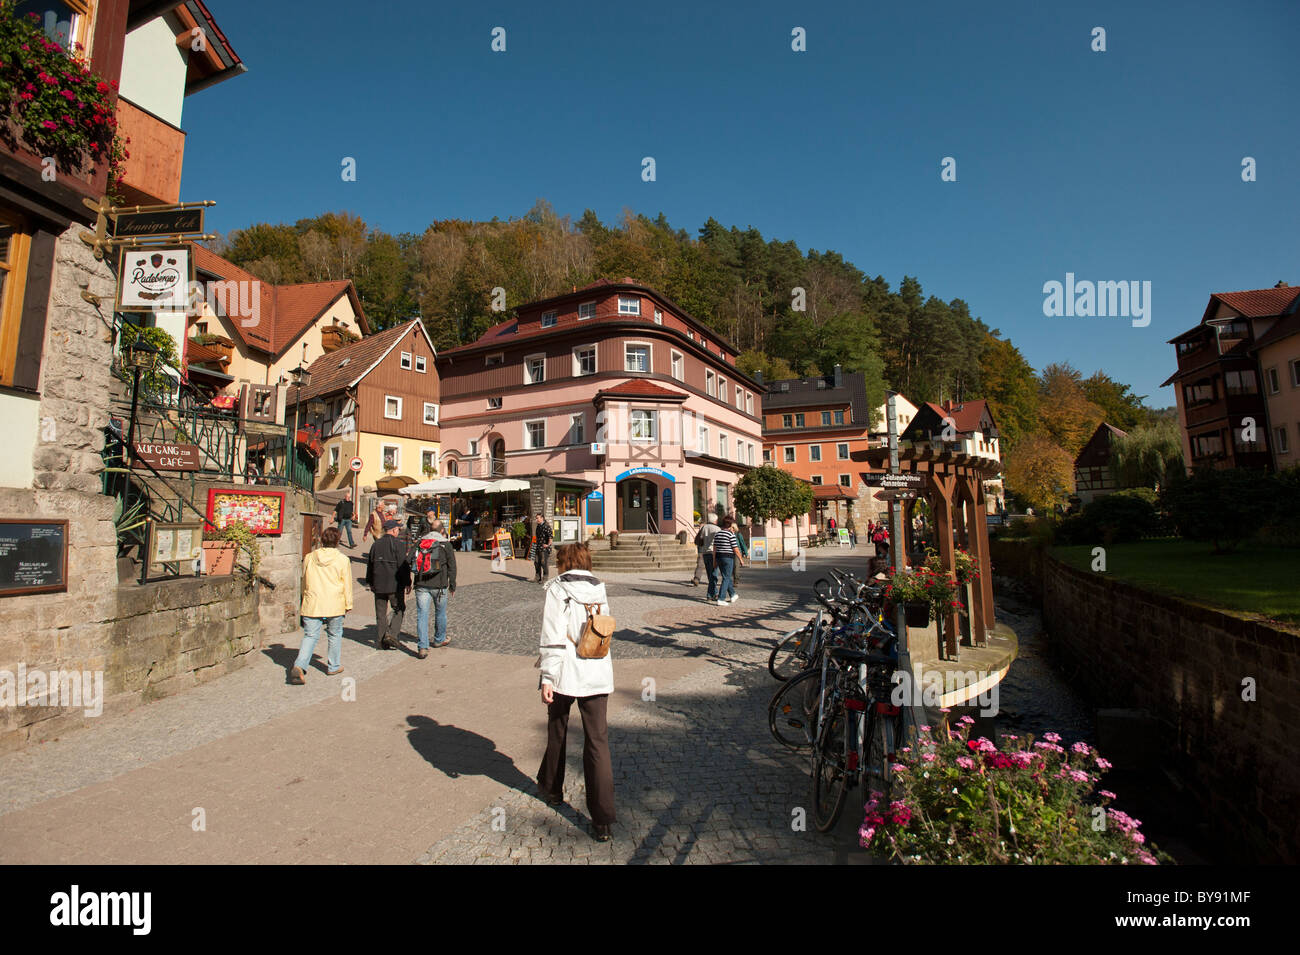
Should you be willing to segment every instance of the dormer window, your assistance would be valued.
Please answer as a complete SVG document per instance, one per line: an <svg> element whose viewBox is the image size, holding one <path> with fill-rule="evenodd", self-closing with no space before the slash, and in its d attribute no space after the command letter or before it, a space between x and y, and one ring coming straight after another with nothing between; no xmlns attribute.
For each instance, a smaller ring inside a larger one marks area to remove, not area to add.
<svg viewBox="0 0 1300 955"><path fill-rule="evenodd" d="M584 320L596 317L596 307L597 303L593 302L581 303L578 308L578 320Z"/></svg>
<svg viewBox="0 0 1300 955"><path fill-rule="evenodd" d="M641 301L639 297L631 296L620 296L618 306L619 314L624 315L629 315L640 316L641 312Z"/></svg>
<svg viewBox="0 0 1300 955"><path fill-rule="evenodd" d="M550 311L543 314L541 318L541 326L544 328L554 327L557 323L557 311Z"/></svg>

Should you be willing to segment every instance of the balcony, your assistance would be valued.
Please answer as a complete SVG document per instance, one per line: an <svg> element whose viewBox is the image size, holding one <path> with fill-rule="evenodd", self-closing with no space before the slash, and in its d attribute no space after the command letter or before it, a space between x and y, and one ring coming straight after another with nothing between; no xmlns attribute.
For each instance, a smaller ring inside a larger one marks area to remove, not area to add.
<svg viewBox="0 0 1300 955"><path fill-rule="evenodd" d="M125 160L121 191L125 205L143 205L178 202L186 134L181 130L143 110L123 98L119 98L117 115L120 133L130 140L127 149L131 156Z"/></svg>

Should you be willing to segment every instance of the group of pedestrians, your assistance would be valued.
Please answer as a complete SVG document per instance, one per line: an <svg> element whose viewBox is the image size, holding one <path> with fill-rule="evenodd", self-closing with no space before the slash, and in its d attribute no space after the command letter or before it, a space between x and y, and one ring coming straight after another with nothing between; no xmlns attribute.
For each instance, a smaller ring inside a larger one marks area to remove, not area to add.
<svg viewBox="0 0 1300 955"><path fill-rule="evenodd" d="M553 538L549 524L538 515L532 541L536 578L546 586L537 663L541 701L547 708L546 749L536 777L540 795L550 806L562 803L566 761L568 718L576 701L583 724L583 766L593 839L608 842L615 817L613 773L608 740L607 704L614 687L611 655L583 656L577 650L591 615L610 615L605 585L594 576L587 543L566 544L556 549L558 576L547 580ZM456 589L456 557L441 520L431 510L422 523L420 539L409 545L400 538L401 521L377 508L376 541L367 555L365 582L374 595L378 646L396 650L406 607L405 598L414 592L417 610L418 658L427 659L429 646L428 620L432 609L435 620L434 648L448 645L446 603ZM344 616L354 608L354 575L350 558L339 550L341 527L350 531L351 510L335 510L339 527L330 526L321 533L320 545L303 559L302 644L289 675L289 683L302 686L322 630L327 634L327 675L342 674L341 652Z"/></svg>
<svg viewBox="0 0 1300 955"><path fill-rule="evenodd" d="M691 586L698 586L700 573L702 569L708 585L705 600L723 607L738 600L735 584L738 568L744 566L747 551L744 538L735 530L736 524L733 516L725 515L716 522L706 517L704 522L697 531L694 541L697 548L697 563L691 582Z"/></svg>

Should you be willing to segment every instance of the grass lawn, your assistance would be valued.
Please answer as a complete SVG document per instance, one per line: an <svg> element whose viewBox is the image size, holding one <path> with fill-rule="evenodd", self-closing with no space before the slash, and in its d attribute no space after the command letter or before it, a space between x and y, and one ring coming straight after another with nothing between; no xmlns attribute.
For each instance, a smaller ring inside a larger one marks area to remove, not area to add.
<svg viewBox="0 0 1300 955"><path fill-rule="evenodd" d="M1286 549L1245 544L1225 555L1211 554L1211 545L1174 539L1160 539L1112 545L1106 549L1106 574L1149 590L1183 597L1194 603L1261 616L1295 626L1300 623L1300 549ZM1050 553L1076 568L1090 571L1093 559L1091 545L1053 547Z"/></svg>

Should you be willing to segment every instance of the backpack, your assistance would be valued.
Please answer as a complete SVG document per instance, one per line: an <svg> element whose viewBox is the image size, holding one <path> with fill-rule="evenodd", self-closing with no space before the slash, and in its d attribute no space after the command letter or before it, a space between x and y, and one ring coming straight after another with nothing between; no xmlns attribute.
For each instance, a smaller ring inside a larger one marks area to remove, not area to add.
<svg viewBox="0 0 1300 955"><path fill-rule="evenodd" d="M421 582L441 574L443 569L443 541L426 538L419 541L416 548L416 553L413 568L417 582Z"/></svg>
<svg viewBox="0 0 1300 955"><path fill-rule="evenodd" d="M886 533L882 529L878 528L872 536L872 543L884 543L887 539Z"/></svg>

